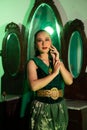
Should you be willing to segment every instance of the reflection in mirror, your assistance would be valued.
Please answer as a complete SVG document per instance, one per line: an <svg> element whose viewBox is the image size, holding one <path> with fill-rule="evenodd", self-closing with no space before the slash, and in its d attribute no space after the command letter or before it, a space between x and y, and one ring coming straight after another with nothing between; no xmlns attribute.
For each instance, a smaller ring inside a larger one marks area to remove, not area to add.
<svg viewBox="0 0 87 130"><path fill-rule="evenodd" d="M28 56L27 54L28 59L34 56L34 39L33 39L35 32L41 29L44 29L49 32L52 38L52 43L53 41L54 46L56 46L56 47L60 52L61 47L60 42L60 35L59 37L60 33L60 27L56 18L54 12L50 6L47 4L43 3L39 5L35 11L34 15L33 16L31 21L29 30L28 43Z"/></svg>
<svg viewBox="0 0 87 130"><path fill-rule="evenodd" d="M82 39L80 33L77 31L76 31L72 33L69 43L68 58L68 60L69 68L74 78L75 77L76 79L76 76L77 78L80 73L82 67L83 59L83 50Z"/></svg>
<svg viewBox="0 0 87 130"><path fill-rule="evenodd" d="M15 76L18 72L17 71L19 70L20 62L20 42L17 35L15 34L17 33L12 33L8 35L7 40L6 48L7 58L6 56L7 62L7 67L10 75L11 74L13 76ZM14 66L12 65L15 64Z"/></svg>
<svg viewBox="0 0 87 130"><path fill-rule="evenodd" d="M10 74L10 76L14 76L13 77L17 75L19 73L21 66L21 56L22 52L20 38L20 29L18 25L12 22L8 24L5 29L5 35L3 39L2 48L2 61L4 72Z"/></svg>

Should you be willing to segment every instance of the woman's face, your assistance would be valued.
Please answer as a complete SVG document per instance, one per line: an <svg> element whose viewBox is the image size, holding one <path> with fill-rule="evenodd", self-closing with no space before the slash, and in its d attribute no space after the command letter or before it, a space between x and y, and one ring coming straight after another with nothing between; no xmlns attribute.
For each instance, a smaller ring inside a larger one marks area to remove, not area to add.
<svg viewBox="0 0 87 130"><path fill-rule="evenodd" d="M36 41L36 46L40 53L48 53L51 45L52 44L50 36L48 33L43 31L44 32L40 32L37 34Z"/></svg>

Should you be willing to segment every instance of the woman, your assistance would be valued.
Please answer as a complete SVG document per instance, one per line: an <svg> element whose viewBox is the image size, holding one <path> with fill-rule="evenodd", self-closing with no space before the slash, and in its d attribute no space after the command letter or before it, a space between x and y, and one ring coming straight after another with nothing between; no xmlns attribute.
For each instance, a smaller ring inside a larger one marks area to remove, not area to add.
<svg viewBox="0 0 87 130"><path fill-rule="evenodd" d="M30 113L31 117L31 130L65 130L67 129L68 121L68 116L66 104L63 96L64 94L64 84L70 85L73 83L73 79L71 74L70 73L65 67L62 61L60 60L59 53L56 48L52 45L51 37L50 37L49 33L44 30L39 30L35 35L34 44L35 42L35 54L36 54L34 58L30 59L27 65L27 76L31 90L35 92L35 96L34 99L31 104L31 109Z"/></svg>

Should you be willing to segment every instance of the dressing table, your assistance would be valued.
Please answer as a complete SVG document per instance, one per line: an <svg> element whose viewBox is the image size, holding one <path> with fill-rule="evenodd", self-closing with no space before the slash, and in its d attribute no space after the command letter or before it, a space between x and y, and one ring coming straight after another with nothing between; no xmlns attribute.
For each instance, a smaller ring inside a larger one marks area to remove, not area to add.
<svg viewBox="0 0 87 130"><path fill-rule="evenodd" d="M19 122L20 110L21 100L21 96L17 95L6 95L5 97L1 95L0 96L0 129L2 130L6 129L13 130L17 129L15 130L19 130Z"/></svg>
<svg viewBox="0 0 87 130"><path fill-rule="evenodd" d="M70 86L65 85L65 96L67 104L69 116L69 121L68 130L87 130L87 73L85 72L87 64L87 43L86 36L84 30L84 25L82 21L78 19L76 19L72 21L68 21L65 25L63 29L62 38L63 39L62 44L62 55L63 61L66 67L71 73L73 76L73 84Z"/></svg>
<svg viewBox="0 0 87 130"><path fill-rule="evenodd" d="M67 103L69 115L69 121L68 130L87 130L87 101L81 100L75 100L67 99L66 101Z"/></svg>

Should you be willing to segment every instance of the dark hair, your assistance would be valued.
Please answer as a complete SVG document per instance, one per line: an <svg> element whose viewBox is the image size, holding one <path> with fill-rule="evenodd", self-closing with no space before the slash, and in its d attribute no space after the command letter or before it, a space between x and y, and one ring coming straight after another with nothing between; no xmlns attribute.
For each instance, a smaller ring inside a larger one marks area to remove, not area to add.
<svg viewBox="0 0 87 130"><path fill-rule="evenodd" d="M41 32L45 32L49 34L50 37L50 34L45 30L39 30L35 33L34 38L34 46L35 52L35 56L38 56L40 53L37 48L36 45L36 41L37 35Z"/></svg>

